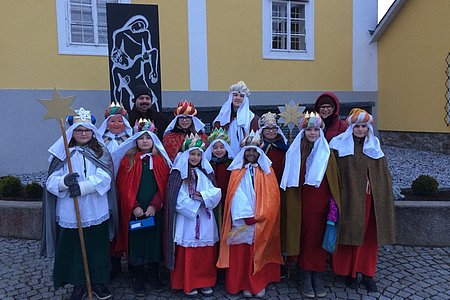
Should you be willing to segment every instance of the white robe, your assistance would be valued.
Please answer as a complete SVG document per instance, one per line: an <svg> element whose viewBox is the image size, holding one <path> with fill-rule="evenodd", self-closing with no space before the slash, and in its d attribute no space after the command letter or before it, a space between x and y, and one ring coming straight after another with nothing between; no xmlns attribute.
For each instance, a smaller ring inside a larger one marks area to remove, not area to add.
<svg viewBox="0 0 450 300"><path fill-rule="evenodd" d="M174 240L177 245L185 247L192 247L213 246L219 239L218 229L213 210L219 204L221 197L221 192L220 188L214 187L212 183L204 173L196 168L197 182L197 190L202 195L203 201L195 200L189 197L188 184L188 180L184 180L177 197L176 209L176 219ZM196 230L197 214L199 217L199 239L196 239ZM208 208L209 216L207 212Z"/></svg>
<svg viewBox="0 0 450 300"><path fill-rule="evenodd" d="M78 198L82 227L87 227L100 224L109 219L109 210L107 193L110 188L112 178L102 169L97 167L87 159L76 148L71 150L76 152L71 158L73 172L79 173L78 181L80 186L81 194ZM46 187L48 191L57 197L56 210L56 219L59 225L64 228L77 228L77 222L73 200L69 195L68 187L64 183L64 177L69 173L67 163L62 168L52 173L48 178L46 183Z"/></svg>

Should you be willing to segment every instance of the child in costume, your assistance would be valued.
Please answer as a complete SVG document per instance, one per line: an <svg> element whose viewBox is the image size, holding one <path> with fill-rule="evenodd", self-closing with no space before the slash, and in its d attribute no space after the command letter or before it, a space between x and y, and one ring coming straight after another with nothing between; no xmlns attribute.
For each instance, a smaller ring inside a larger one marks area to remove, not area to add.
<svg viewBox="0 0 450 300"><path fill-rule="evenodd" d="M386 157L381 149L379 140L374 134L372 125L373 117L363 109L353 109L347 119L349 126L345 132L332 139L329 147L336 152L337 160L341 177L341 218L338 250L332 259L333 270L336 274L346 276L346 284L353 289L358 287L357 274L362 272L362 281L368 292L377 292L377 287L373 279L376 269L378 246L388 244L395 243L395 215L391 177L388 169Z"/></svg>
<svg viewBox="0 0 450 300"><path fill-rule="evenodd" d="M219 228L219 233L221 230L222 221L223 215L223 209L229 180L231 171L227 170L235 155L229 144L228 133L222 128L219 129L215 128L208 138L209 146L205 151L204 158L209 161L213 168L217 185L221 190L222 196L219 204L214 211Z"/></svg>
<svg viewBox="0 0 450 300"><path fill-rule="evenodd" d="M249 99L250 91L244 81L240 81L235 84L231 85L229 89L229 95L227 100L221 108L218 115L212 123L215 128L222 128L227 129L230 140L230 145L234 152L237 153L241 150L240 141L249 134L251 130L257 131L259 127L258 124L258 117L250 109Z"/></svg>
<svg viewBox="0 0 450 300"><path fill-rule="evenodd" d="M219 203L221 198L221 191L215 184L213 168L203 156L204 143L198 135L189 135L181 146L183 153L177 158L170 175L166 194L167 210L166 220L167 226L166 265L171 271L171 288L176 289L183 289L186 295L193 296L198 294L197 288L204 295L210 295L214 292L212 288L216 283L216 275L217 243L219 238L217 226L213 210Z"/></svg>
<svg viewBox="0 0 450 300"><path fill-rule="evenodd" d="M286 154L286 163L280 186L286 191L287 224L286 229L286 251L287 255L296 257L301 270L301 277L303 285L302 293L306 298L325 297L326 293L322 276L326 269L327 253L322 247L326 227L329 220L335 224L328 224L336 226L338 210L340 206L339 183L339 177L336 159L330 151L327 141L322 130L324 124L319 114L311 113L305 113L301 119L298 127L302 129L293 142Z"/></svg>
<svg viewBox="0 0 450 300"><path fill-rule="evenodd" d="M164 133L163 144L170 158L173 162L180 151L180 147L184 141L186 136L192 134L198 134L205 143L207 140L207 135L203 132L205 124L196 117L197 111L192 103L185 100L179 102L177 107L174 111L175 117L167 127Z"/></svg>
<svg viewBox="0 0 450 300"><path fill-rule="evenodd" d="M226 269L225 289L231 294L236 294L242 291L245 297L264 297L266 286L271 282L280 282L280 265L284 263L281 255L279 222L280 196L277 179L271 166L271 162L261 149L262 141L260 135L253 132L241 142L242 149L236 156L228 169L232 171L226 197L222 230L221 234L219 258L217 263L217 267Z"/></svg>
<svg viewBox="0 0 450 300"><path fill-rule="evenodd" d="M111 157L103 142L101 135L93 124L94 120L89 111L80 108L75 116L68 116L69 127L66 132L71 159L73 173L69 173L63 139L62 137L50 147L51 159L46 186L47 192L44 198L44 228L42 250L49 257L55 256L53 275L53 279L55 290L67 283L74 285L71 299L82 299L86 294L85 277L76 216L73 198L77 197L84 237L93 294L99 299L107 299L112 297L105 285L109 280L110 267L109 252L109 241L114 237L117 227L112 221L117 222L117 205L112 181L114 177Z"/></svg>
<svg viewBox="0 0 450 300"><path fill-rule="evenodd" d="M127 119L128 115L126 110L121 106L113 102L107 109L105 112L105 120L98 129L110 153L119 147L118 146L132 135L132 129Z"/></svg>
<svg viewBox="0 0 450 300"><path fill-rule="evenodd" d="M118 171L116 179L120 211L120 228L119 235L114 247L116 253L126 253L133 277L133 289L136 296L145 296L145 265L148 264L150 284L158 293L164 289L159 276L159 264L163 259L163 211L166 185L171 167L171 162L160 141L153 132L154 124L147 120L141 120L137 126L137 132L120 146L113 154L115 164ZM145 219L150 217L154 218L154 226L133 230L129 229L129 221Z"/></svg>

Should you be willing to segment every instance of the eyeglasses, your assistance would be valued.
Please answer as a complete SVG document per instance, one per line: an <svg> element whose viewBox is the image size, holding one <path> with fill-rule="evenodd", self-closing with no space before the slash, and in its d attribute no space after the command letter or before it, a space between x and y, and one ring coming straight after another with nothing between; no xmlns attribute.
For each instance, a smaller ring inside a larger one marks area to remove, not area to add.
<svg viewBox="0 0 450 300"><path fill-rule="evenodd" d="M278 131L278 127L277 129L276 127L270 128L267 127L263 129L264 131L269 132L274 132Z"/></svg>
<svg viewBox="0 0 450 300"><path fill-rule="evenodd" d="M88 129L75 129L74 132L78 134L91 134L92 132L92 130Z"/></svg>
<svg viewBox="0 0 450 300"><path fill-rule="evenodd" d="M329 110L333 109L333 106L331 105L322 105L322 107L321 105L319 109L321 110L325 110L328 109Z"/></svg>
<svg viewBox="0 0 450 300"><path fill-rule="evenodd" d="M180 116L179 119L184 120L192 119L192 117L190 116Z"/></svg>

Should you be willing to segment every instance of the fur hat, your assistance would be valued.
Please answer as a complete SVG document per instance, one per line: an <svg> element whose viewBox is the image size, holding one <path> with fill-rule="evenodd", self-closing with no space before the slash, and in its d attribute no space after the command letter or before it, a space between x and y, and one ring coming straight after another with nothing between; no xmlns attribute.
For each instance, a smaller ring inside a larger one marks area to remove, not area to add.
<svg viewBox="0 0 450 300"><path fill-rule="evenodd" d="M247 146L255 146L260 148L262 147L264 142L260 134L260 133L251 130L249 134L245 137L244 138L240 143L241 148Z"/></svg>
<svg viewBox="0 0 450 300"><path fill-rule="evenodd" d="M311 112L311 113L305 112L307 113L302 114L302 116L300 119L299 124L299 128L304 128L302 129L311 128L320 128L324 129L325 125L322 119L318 113Z"/></svg>
<svg viewBox="0 0 450 300"><path fill-rule="evenodd" d="M105 119L112 115L120 115L128 119L128 114L125 108L119 104L115 102L112 102L105 112Z"/></svg>
<svg viewBox="0 0 450 300"><path fill-rule="evenodd" d="M203 151L206 149L206 145L201 138L197 133L195 135L191 133L190 135L187 135L183 143L181 144L180 149L183 152L191 148L197 147L202 149Z"/></svg>
<svg viewBox="0 0 450 300"><path fill-rule="evenodd" d="M96 120L89 110L86 110L82 107L79 108L81 109L75 110L75 112L76 114L67 117L67 121L70 126L74 124L75 123L82 123L80 122L86 123L90 123L94 125L96 122Z"/></svg>
<svg viewBox="0 0 450 300"><path fill-rule="evenodd" d="M152 93L150 89L145 85L137 85L133 92L134 94L133 103L135 102L137 98L138 98L142 95L146 95L150 96L151 99L152 97Z"/></svg>
<svg viewBox="0 0 450 300"><path fill-rule="evenodd" d="M230 93L234 92L238 92L244 94L248 97L251 94L250 91L244 81L238 81L237 83L232 85L229 87L229 91Z"/></svg>
<svg viewBox="0 0 450 300"><path fill-rule="evenodd" d="M180 100L177 107L174 111L174 115L176 116L178 115L182 115L195 116L197 113L197 111L192 102L188 102L187 100Z"/></svg>

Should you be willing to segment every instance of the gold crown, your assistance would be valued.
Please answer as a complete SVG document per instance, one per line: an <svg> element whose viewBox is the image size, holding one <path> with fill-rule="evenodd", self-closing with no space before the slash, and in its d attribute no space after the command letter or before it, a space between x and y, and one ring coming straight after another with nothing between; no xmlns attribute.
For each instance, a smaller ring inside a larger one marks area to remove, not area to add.
<svg viewBox="0 0 450 300"><path fill-rule="evenodd" d="M252 130L251 130L249 134L240 142L240 146L242 147L249 146L255 146L261 148L263 145L263 139L262 139L260 134Z"/></svg>

